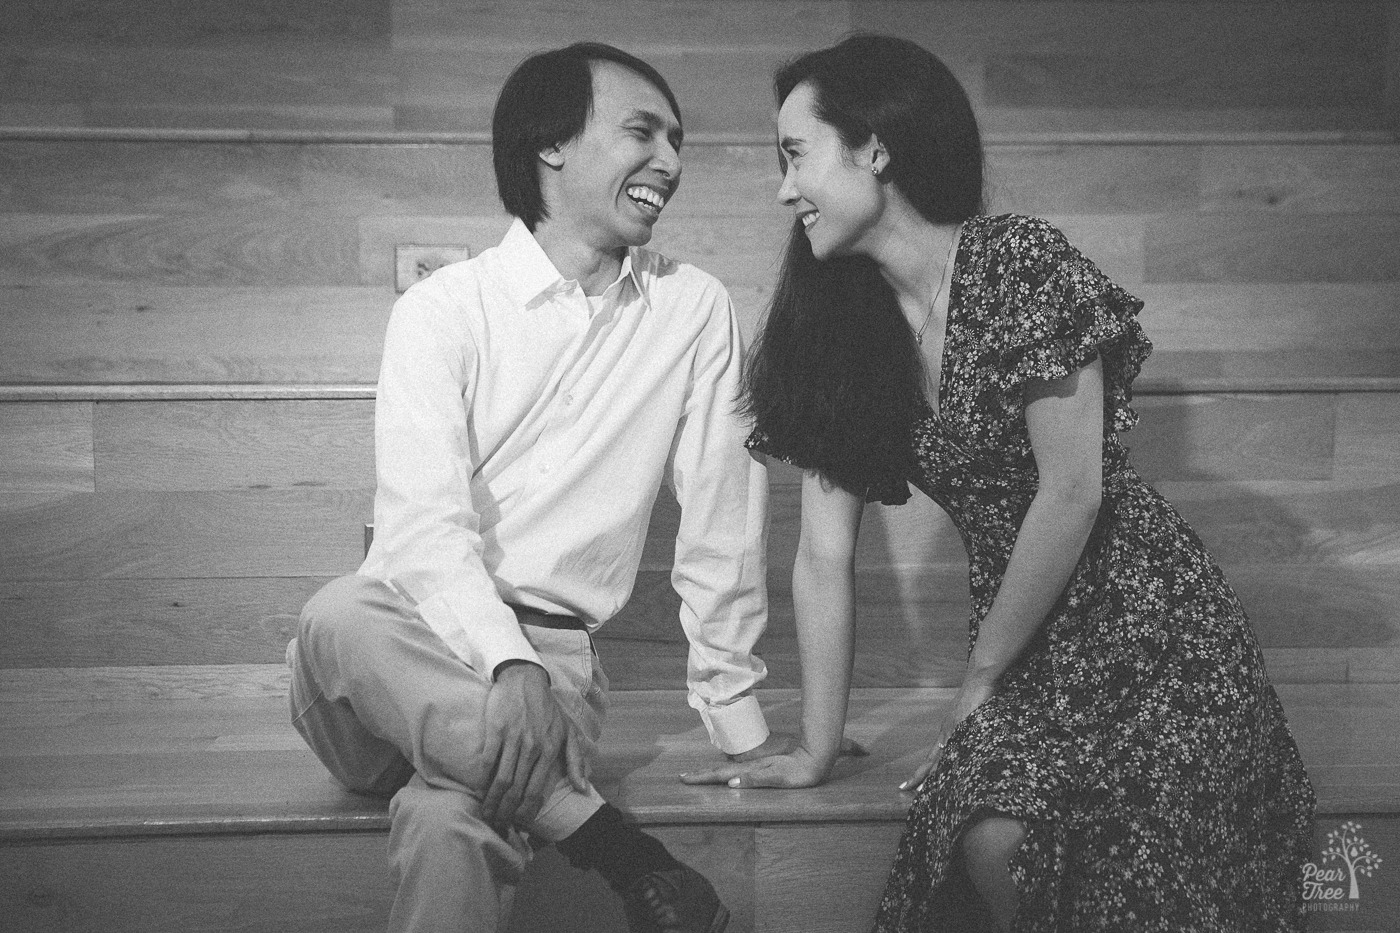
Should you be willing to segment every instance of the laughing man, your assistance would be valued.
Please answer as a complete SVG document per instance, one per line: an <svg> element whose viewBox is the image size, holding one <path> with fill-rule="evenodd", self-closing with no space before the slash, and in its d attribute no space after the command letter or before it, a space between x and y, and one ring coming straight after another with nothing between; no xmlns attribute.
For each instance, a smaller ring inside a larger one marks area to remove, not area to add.
<svg viewBox="0 0 1400 933"><path fill-rule="evenodd" d="M673 93L653 67L611 46L583 43L528 58L506 81L494 113L493 154L499 193L514 222L499 246L435 273L399 299L389 322L376 403L375 541L358 573L331 582L308 603L289 651L294 724L339 782L358 792L391 797L390 863L396 890L391 931L491 931L503 929L529 851L523 833L555 844L576 867L596 870L622 898L631 930L719 933L729 917L708 881L628 822L591 787L588 766L605 715L606 685L590 636L623 606L632 591L654 499L666 479L683 507L672 577L689 643L688 696L718 749L740 760L765 754L773 742L751 690L766 672L751 650L766 621L764 550L765 474L742 447L746 431L734 413L740 378L739 331L726 291L711 275L643 249L680 179L681 120Z"/></svg>

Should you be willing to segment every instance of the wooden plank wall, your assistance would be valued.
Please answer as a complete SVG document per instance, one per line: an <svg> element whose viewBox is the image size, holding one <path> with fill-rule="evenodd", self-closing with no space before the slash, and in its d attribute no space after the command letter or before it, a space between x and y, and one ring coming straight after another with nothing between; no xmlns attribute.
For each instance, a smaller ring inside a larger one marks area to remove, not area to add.
<svg viewBox="0 0 1400 933"><path fill-rule="evenodd" d="M497 85L526 52L594 34L643 54L673 81L686 115L685 182L657 231L656 246L722 277L751 332L767 298L788 219L776 205L769 80L774 64L858 27L907 34L943 54L969 87L987 128L992 209L1047 215L1117 279L1149 301L1143 319L1159 349L1145 374L1144 425L1130 438L1140 464L1197 526L1243 593L1280 681L1400 681L1400 394L1376 391L1400 376L1400 150L1393 135L1400 19L1385 2L836 2L656 0L451 4L438 0L183 4L162 0L114 5L29 0L11 5L0 54L0 386L0 485L0 668L277 664L298 607L323 581L356 566L373 487L370 393L320 387L372 384L390 303L395 244L492 245L504 229L484 136ZM965 638L966 572L955 536L930 504L873 510L862 545L862 685L945 684L955 677ZM683 679L683 648L666 579L674 506L659 509L634 603L604 632L618 687L673 687ZM772 548L774 623L765 643L775 686L797 682L787 578L795 535L795 476L775 470Z"/></svg>
<svg viewBox="0 0 1400 933"><path fill-rule="evenodd" d="M6 331L0 362L4 381L26 383L372 383L393 287L393 245L423 241L481 248L495 244L507 224L494 194L488 145L154 142L0 140L0 308ZM1197 143L1134 145L1107 143L990 144L991 208L1048 216L1107 271L1149 302L1145 318L1159 350L1148 376L1387 376L1398 371L1400 340L1393 317L1400 276L1400 152L1394 144L1337 143L1302 145ZM776 171L769 147L756 144L689 147L683 183L654 237L657 248L698 263L724 280L751 330L771 286L788 219L775 203Z"/></svg>
<svg viewBox="0 0 1400 933"><path fill-rule="evenodd" d="M18 0L7 5L0 115L8 125L458 131L486 128L498 83L524 53L590 36L621 44L652 60L676 85L691 131L770 133L769 82L773 64L858 28L909 36L944 56L969 88L989 130L1373 128L1387 124L1389 5L1383 0L1213 0L950 0L946 3L899 0L527 0L464 5L450 0L356 0L330 5L308 0L269 4L135 0L117 5L71 0Z"/></svg>

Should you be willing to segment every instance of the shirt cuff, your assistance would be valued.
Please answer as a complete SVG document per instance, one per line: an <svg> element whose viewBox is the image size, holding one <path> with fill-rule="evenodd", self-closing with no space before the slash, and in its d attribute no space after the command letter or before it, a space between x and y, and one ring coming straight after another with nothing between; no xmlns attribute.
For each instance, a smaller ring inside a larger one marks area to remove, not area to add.
<svg viewBox="0 0 1400 933"><path fill-rule="evenodd" d="M720 751L730 755L739 754L750 750L765 742L770 734L765 717L756 697L750 693L724 706L708 705L699 710L712 742Z"/></svg>
<svg viewBox="0 0 1400 933"><path fill-rule="evenodd" d="M502 602L486 603L470 607L470 619L461 619L457 610L447 598L447 594L439 594L420 603L417 608L427 625L457 657L488 680L493 680L494 671L504 661L518 659L543 665L539 656L524 634L514 611Z"/></svg>

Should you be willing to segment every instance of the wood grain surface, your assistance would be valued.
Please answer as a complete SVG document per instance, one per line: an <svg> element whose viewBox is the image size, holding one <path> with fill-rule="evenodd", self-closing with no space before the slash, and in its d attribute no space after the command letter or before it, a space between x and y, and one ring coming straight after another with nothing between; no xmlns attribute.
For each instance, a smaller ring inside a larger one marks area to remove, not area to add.
<svg viewBox="0 0 1400 933"><path fill-rule="evenodd" d="M119 402L97 402L94 452L102 489L159 491L341 489L374 489L373 402L311 400L307 401Z"/></svg>
<svg viewBox="0 0 1400 933"><path fill-rule="evenodd" d="M14 381L372 381L389 306L396 244L459 244L475 252L495 244L508 222L496 202L484 146L54 142L0 142L0 161L12 174L0 187L0 311L12 336L0 350L0 378ZM1395 323L1393 146L1098 146L997 146L990 149L991 208L1045 214L1103 269L1148 301L1143 320L1160 348L1150 372L1383 376L1400 372ZM772 286L789 221L774 201L776 177L766 145L688 149L686 181L655 236L654 247L702 266L728 285L747 332L754 332Z"/></svg>
<svg viewBox="0 0 1400 933"><path fill-rule="evenodd" d="M472 226L454 220L432 225L419 221L368 226L364 242L378 244L361 250L361 276L380 285L366 288L189 288L137 285L0 287L0 313L7 327L7 340L0 344L0 370L8 382L62 384L105 383L375 383L384 331L391 308L392 240L452 239ZM1400 327L1395 283L1202 283L1129 286L1147 302L1141 319L1156 349L1144 372L1144 382L1214 377L1224 382L1270 376L1302 386L1310 379L1400 376ZM754 331L771 287L752 280L729 288L746 331ZM426 227L439 232L419 236Z"/></svg>
<svg viewBox="0 0 1400 933"><path fill-rule="evenodd" d="M6 648L0 667L11 669L86 668L120 666L279 664L302 606L329 577L97 580L0 583ZM1245 606L1277 680L1284 682L1400 681L1400 575L1391 567L1230 565L1226 572ZM960 681L966 657L968 607L966 567L953 564L895 570L862 570L856 579L859 604L855 682L862 687L951 686ZM688 648L678 621L679 603L665 572L643 572L629 604L595 636L615 689L666 689L683 682ZM800 674L788 579L790 567L772 566L770 623L757 648L767 665L771 687L796 687Z"/></svg>
<svg viewBox="0 0 1400 933"><path fill-rule="evenodd" d="M123 491L68 496L63 500L5 512L6 539L0 542L0 565L7 579L50 580L87 579L334 575L352 571L362 560L362 525L372 517L370 491L297 489L218 492L168 492Z"/></svg>
<svg viewBox="0 0 1400 933"><path fill-rule="evenodd" d="M0 904L8 920L37 933L115 933L241 930L298 933L368 933L385 929L392 899L383 833L346 834L330 839L315 835L163 840L104 840L81 845L61 844L0 847L0 868L6 883L0 886Z"/></svg>
<svg viewBox="0 0 1400 933"><path fill-rule="evenodd" d="M0 625L3 629L4 651L0 667L11 668L259 664L280 663L302 607L331 576L290 576L286 577L141 579L128 580L74 579L51 582L0 582Z"/></svg>
<svg viewBox="0 0 1400 933"><path fill-rule="evenodd" d="M1271 210L1282 214L1395 212L1400 206L1400 147L1389 145L1312 148L1299 146L1221 147L1202 147L1200 205L1207 210L1232 211Z"/></svg>
<svg viewBox="0 0 1400 933"><path fill-rule="evenodd" d="M300 607L320 584L360 563L362 524L370 519L372 403L368 400L142 401L0 404L0 418L28 442L8 453L13 488L0 500L0 570L7 667L80 667L116 664L228 664L278 661ZM1384 394L1147 396L1138 400L1144 425L1128 436L1136 460L1197 529L1241 593L1265 647L1283 654L1286 680L1396 678L1395 621L1400 615L1396 573L1397 402ZM965 560L958 535L937 506L918 494L905 507L870 507L859 547L861 627L857 682L885 686L956 683L965 646L967 606ZM678 512L673 499L663 495L653 519L633 600L601 634L604 655L615 660L622 688L671 686L683 677L684 650L669 573ZM795 685L798 679L788 580L797 537L798 473L778 465L772 475L769 556L774 618L762 648L777 683Z"/></svg>
<svg viewBox="0 0 1400 933"><path fill-rule="evenodd" d="M22 795L20 806L0 811L6 845L0 845L6 917L22 920L26 929L266 929L373 929L386 906L383 806L336 791L289 729L279 705L165 701L102 707L28 702L17 708L0 768L7 790L40 773L48 796ZM606 793L621 801L677 855L713 879L742 930L840 930L867 917L879 893L906 800L890 789L918 753L918 732L948 699L948 691L862 691L853 708L851 732L872 750L870 758L841 762L831 784L808 792L737 791L680 786L674 772L712 755L678 693L633 694L617 706L600 763ZM1384 849L1397 837L1393 814L1382 808L1394 789L1394 742L1371 738L1395 708L1392 688L1284 690L1283 697L1323 801L1317 839L1344 820L1360 823L1372 843ZM617 908L597 883L565 868L558 856L545 851L530 868L512 930L527 933L560 927L591 931L617 928ZM1395 911L1383 888L1367 886L1366 916L1384 924ZM795 711L791 692L764 698L773 721L785 724ZM709 815L707 822L677 824L669 819L680 801ZM153 778L158 786L177 781L186 793L160 797L146 791ZM278 764L276 790L271 790L257 759ZM222 813L201 800L222 796ZM348 873L340 862L349 859L362 870ZM274 800L257 803L253 789ZM758 820L759 813L790 816Z"/></svg>
<svg viewBox="0 0 1400 933"><path fill-rule="evenodd" d="M285 830L384 828L384 805L338 790L292 728L283 697L104 701L84 705L28 699L6 704L5 747L0 757L5 793L0 800L0 830L6 841L83 832L86 822L105 835L153 836L185 831L175 821L207 820L209 832L241 832L262 825ZM909 801L896 788L919 761L928 724L952 702L954 689L861 689L853 695L847 733L870 752L869 756L838 761L831 783L802 791L734 791L722 786L679 785L676 775L717 761L701 724L680 690L616 693L593 778L603 794L646 824L754 823L901 819ZM1368 794L1375 813L1400 803L1398 736L1384 728L1400 702L1395 685L1291 685L1279 691L1305 760L1329 812ZM801 708L796 690L766 690L760 695L774 728L793 728Z"/></svg>
<svg viewBox="0 0 1400 933"><path fill-rule="evenodd" d="M529 51L596 36L655 63L678 93L688 133L684 181L651 245L719 276L751 337L768 301L791 217L776 202L771 75L777 64L859 28L907 36L938 52L966 86L987 137L988 211L1045 215L1109 274L1147 302L1142 319L1156 347L1136 402L1144 421L1128 438L1135 461L1202 535L1245 603L1324 804L1318 834L1355 818L1379 850L1400 847L1400 697L1400 392L1400 169L1400 9L1382 0L992 2L869 0L531 0L463 5L445 0L226 2L24 0L8 5L0 45L0 128L35 128L0 138L0 384L16 392L49 385L61 400L0 402L0 917L27 930L382 930L388 906L383 805L340 792L286 724L283 651L301 605L323 582L358 565L373 492L372 397L257 397L258 387L372 386L393 296L394 247L404 244L492 247L508 224L497 199L486 136L499 83ZM633 599L596 639L616 693L598 781L609 795L715 880L742 931L837 931L867 924L907 801L894 791L962 673L968 606L965 556L954 527L918 495L905 507L868 509L859 548L859 627L851 733L876 754L842 762L832 785L797 794L679 786L675 773L715 759L680 691L687 653L669 577L677 507L664 495L653 519ZM762 696L775 725L796 725L799 672L789 577L796 542L799 474L772 470L769 628L758 647L771 672ZM624 924L612 895L546 851L526 879L513 933L572 928L598 933ZM1311 915L1316 930L1392 930L1400 920L1395 891L1369 885L1357 913ZM134 136L57 138L50 130L83 127ZM465 135L425 144L424 131Z"/></svg>
<svg viewBox="0 0 1400 933"><path fill-rule="evenodd" d="M60 691L10 689L16 673L0 674L0 878L0 909L27 929L97 930L370 929L381 927L389 895L384 857L385 804L338 790L291 728L281 690L262 696L238 693L253 672L224 676L225 694L169 692L138 698L116 670L96 672L41 672L27 679L63 683ZM680 690L617 693L594 774L600 790L661 839L668 849L712 878L741 930L843 930L867 916L878 896L908 800L894 788L920 758L928 726L951 702L952 690L857 690L847 732L871 754L839 761L829 784L801 791L746 791L681 785L676 774L717 760ZM1396 686L1285 685L1279 692L1320 800L1316 852L1343 821L1358 823L1378 852L1400 842L1397 734L1390 727L1400 702ZM525 933L568 927L599 932L618 927L617 907L596 881L569 870L555 853L542 852L529 871L512 931ZM1364 915L1385 929L1400 907L1384 886L1363 881ZM799 710L797 692L768 690L760 697L774 727L792 728ZM198 690L217 680L193 667L184 676ZM1357 929L1331 926L1324 915L1313 929Z"/></svg>
<svg viewBox="0 0 1400 933"><path fill-rule="evenodd" d="M245 287L189 288L128 284L0 288L0 310L8 338L0 344L0 368L6 381L53 383L182 383L375 382L393 294L391 288Z"/></svg>
<svg viewBox="0 0 1400 933"><path fill-rule="evenodd" d="M312 214L301 209L258 204L205 213L114 215L7 214L0 232L0 286L32 286L42 284L118 284L136 281L159 286L343 286L357 284L358 252L354 229L341 218Z"/></svg>
<svg viewBox="0 0 1400 933"><path fill-rule="evenodd" d="M20 405L0 404L0 437L5 441L0 447L0 509L17 503L29 504L71 493L94 492L93 407L91 403L40 403Z"/></svg>
<svg viewBox="0 0 1400 933"><path fill-rule="evenodd" d="M903 827L896 823L867 823L813 824L762 828L758 830L761 858L756 871L756 900L761 909L755 929L767 933L802 933L806 931L863 929L874 917Z"/></svg>
<svg viewBox="0 0 1400 933"><path fill-rule="evenodd" d="M222 136L0 138L0 385L188 387L373 384L391 304L395 246L455 244L480 253L504 232L485 134L499 81L527 52L598 32L656 63L677 90L690 134L684 182L652 245L721 277L751 337L769 297L790 218L776 202L770 79L775 64L859 27L906 35L935 49L966 84L988 135L989 210L1046 215L1109 274L1147 301L1142 320L1157 347L1143 381L1163 394L1139 394L1143 425L1128 438L1136 462L1196 526L1241 592L1278 677L1302 681L1400 680L1395 638L1400 416L1395 393L1358 390L1400 375L1400 176L1394 139L1338 136L1395 126L1400 14L1379 0L1274 4L1182 2L788 2L680 0L455 4L440 0L358 0L340 5L140 2L119 11L72 0L21 0L0 39L0 125L286 130L288 141ZM373 483L370 399L114 399L0 404L0 667L18 669L276 663L300 603L323 582L358 565ZM857 682L884 687L956 681L967 602L963 549L948 519L920 497L902 509L871 508L860 545L863 620ZM673 686L684 657L668 575L676 509L665 501L654 519L634 599L599 639L630 687ZM796 538L796 478L776 470L772 511L773 624L764 646L776 684L796 684L788 574ZM468 133L452 143L394 142L394 132ZM375 142L311 141L318 130L379 132Z"/></svg>
<svg viewBox="0 0 1400 933"><path fill-rule="evenodd" d="M208 210L263 199L301 199L349 214L387 216L486 213L499 211L487 143L375 145L344 143L301 144L9 139L0 146L0 162L9 176L0 187L0 208L17 213L119 213L144 210ZM1133 145L1083 142L1039 145L992 141L986 146L992 208L1042 213L1114 213L1207 211L1293 213L1372 213L1396 209L1395 146L1345 143L1301 145L1177 143L1170 145ZM683 182L666 215L741 216L779 210L775 196L779 180L773 146L767 143L683 148Z"/></svg>
<svg viewBox="0 0 1400 933"><path fill-rule="evenodd" d="M1264 223L1248 215L1217 214L1193 216L1165 215L1151 219L1145 229L1146 280L1156 282L1266 281L1271 282L1392 282L1400 280L1400 265L1393 260L1400 254L1400 218L1393 214L1299 215ZM1337 244L1331 249L1319 244Z"/></svg>
<svg viewBox="0 0 1400 933"><path fill-rule="evenodd" d="M304 15L295 8L219 4L181 5L147 0L131 15L22 0L0 52L11 79L0 92L0 106L39 121L74 125L481 130L487 128L496 87L526 53L591 36L616 41L655 64L675 87L691 131L771 131L771 70L797 53L834 42L854 27L911 37L948 59L991 128L1040 129L1102 127L1381 127L1387 125L1388 17L1385 3L1287 2L1267 9L1239 3L1103 3L733 2L597 0L584 5L557 2L489 3L465 7L432 0L370 0Z"/></svg>

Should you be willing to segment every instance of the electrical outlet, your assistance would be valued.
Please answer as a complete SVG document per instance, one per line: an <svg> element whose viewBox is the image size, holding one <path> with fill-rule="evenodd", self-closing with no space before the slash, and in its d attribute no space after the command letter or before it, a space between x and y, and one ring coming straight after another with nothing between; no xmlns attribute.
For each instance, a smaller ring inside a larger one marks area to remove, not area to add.
<svg viewBox="0 0 1400 933"><path fill-rule="evenodd" d="M466 246L426 245L395 245L395 283L396 291L401 293L442 266L470 258L470 248Z"/></svg>

